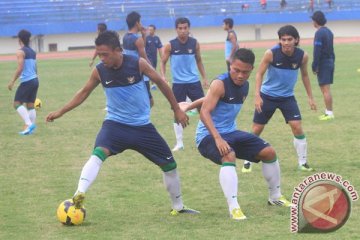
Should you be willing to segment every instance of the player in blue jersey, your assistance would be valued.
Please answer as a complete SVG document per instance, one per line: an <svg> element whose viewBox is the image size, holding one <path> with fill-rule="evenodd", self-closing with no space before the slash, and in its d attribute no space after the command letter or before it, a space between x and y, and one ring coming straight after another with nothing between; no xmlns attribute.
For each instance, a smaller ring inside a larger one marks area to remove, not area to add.
<svg viewBox="0 0 360 240"><path fill-rule="evenodd" d="M334 73L335 63L335 57L333 43L333 34L330 29L325 26L327 21L323 12L317 11L312 15L313 25L317 30L315 34L314 41L313 59L312 68L313 73L317 75L318 82L322 93L326 109L324 114L319 117L319 120L329 120L334 119L333 108L333 100L330 88L331 84L333 84Z"/></svg>
<svg viewBox="0 0 360 240"><path fill-rule="evenodd" d="M97 31L98 35L102 33L107 30L107 25L104 23L98 23L97 26ZM95 59L97 56L96 50L95 50L93 55L89 63L89 67L92 67Z"/></svg>
<svg viewBox="0 0 360 240"><path fill-rule="evenodd" d="M233 28L234 23L232 18L227 18L223 20L223 28L226 32L227 30L227 37L225 41L225 58L227 66L227 70L230 71L230 59L231 59L233 55L239 47L237 40L237 36Z"/></svg>
<svg viewBox="0 0 360 240"><path fill-rule="evenodd" d="M278 108L281 111L286 121L291 128L294 137L293 141L298 157L298 169L302 171L313 171L314 169L309 166L307 162L307 141L302 128L300 111L294 95L294 90L300 68L301 76L308 97L308 101L311 109L316 111L316 105L313 97L307 68L308 62L308 54L301 49L297 47L301 38L296 28L290 25L285 25L278 30L279 44L272 48L266 51L262 59L256 75L255 94L255 109L252 130L254 134L259 136L262 132L265 126ZM242 171L247 172L251 171L251 166L249 162L245 162Z"/></svg>
<svg viewBox="0 0 360 240"><path fill-rule="evenodd" d="M236 125L236 119L248 94L249 88L248 79L253 69L255 58L254 53L248 49L241 48L234 53L230 62L230 71L217 77L211 84L206 96L190 104L185 102L180 104L183 110L187 111L193 108L201 106L200 117L196 132L196 144L201 155L217 164L221 166L219 175L219 179L221 187L227 200L230 216L233 220L242 220L246 218L240 207L237 197L238 187L238 179L236 169L236 158L243 159L258 163L262 161L263 174L268 184L269 190L269 195L268 204L289 207L293 205L281 194L280 185L280 169L278 160L274 149L266 142L255 135L244 131L237 130Z"/></svg>
<svg viewBox="0 0 360 240"><path fill-rule="evenodd" d="M141 32L143 28L141 22L141 15L134 11L130 13L127 16L126 20L128 28L128 32L123 36L123 53L125 54L143 58L149 63L150 63L145 50L145 46L144 39L141 34ZM153 97L150 91L150 85L149 78L145 77L144 76L144 80L146 84L148 89L148 93L150 100L150 105L153 106L154 102Z"/></svg>
<svg viewBox="0 0 360 240"><path fill-rule="evenodd" d="M159 37L156 34L155 36L156 26L152 24L148 26L148 35L145 36L145 50L148 58L151 64L154 68L155 70L157 67L157 58L158 52L161 60L162 54L162 50L163 46L161 41ZM150 88L155 90L156 88L156 86L154 85Z"/></svg>
<svg viewBox="0 0 360 240"><path fill-rule="evenodd" d="M163 53L161 70L164 81L166 81L166 64L170 56L170 61L172 77L172 89L178 102L184 102L188 96L192 102L204 96L204 94L198 72L199 70L202 77L204 87L208 86L205 70L201 59L200 46L197 40L189 36L190 26L190 20L182 17L175 20L175 25L177 33L177 37L165 45ZM183 129L181 124L174 123L174 129L176 137L176 144L172 150L177 151L184 148L183 139Z"/></svg>
<svg viewBox="0 0 360 240"><path fill-rule="evenodd" d="M169 147L150 121L150 104L148 99L146 86L141 76L145 74L153 80L170 104L177 122L185 127L188 123L188 117L180 108L170 88L158 73L152 67L145 59L123 54L118 35L115 31L106 31L98 36L95 41L97 53L101 61L93 70L88 81L65 106L47 116L46 121L51 122L78 106L86 99L97 86L101 84L105 92L108 111L100 131L97 136L91 157L83 167L76 192L73 198L77 209L82 207L86 192L96 178L101 167L106 158L129 149L137 151L162 169L165 185L172 201L171 215L176 215L180 213L199 213L198 211L185 207L182 200L180 182L176 163Z"/></svg>
<svg viewBox="0 0 360 240"><path fill-rule="evenodd" d="M31 34L28 30L22 30L18 32L19 44L21 48L17 51L16 55L17 59L17 68L14 75L13 79L8 83L8 88L11 92L17 79L20 78L20 84L16 92L13 105L16 110L25 123L25 129L18 134L23 135L27 135L32 134L36 127L35 120L36 122L36 111L34 107L34 102L35 102L39 85L37 71L36 52L29 46L30 42ZM26 107L23 105L24 103Z"/></svg>

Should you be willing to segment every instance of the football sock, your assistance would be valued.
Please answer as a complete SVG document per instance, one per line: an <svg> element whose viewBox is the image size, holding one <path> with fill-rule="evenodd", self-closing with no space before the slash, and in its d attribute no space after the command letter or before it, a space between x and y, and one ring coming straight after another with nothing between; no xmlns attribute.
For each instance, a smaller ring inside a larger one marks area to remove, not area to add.
<svg viewBox="0 0 360 240"><path fill-rule="evenodd" d="M332 109L331 111L326 109L325 112L326 115L333 116L334 115Z"/></svg>
<svg viewBox="0 0 360 240"><path fill-rule="evenodd" d="M23 105L20 105L16 107L16 111L18 112L20 116L23 120L27 126L30 126L32 123L30 119L28 111Z"/></svg>
<svg viewBox="0 0 360 240"><path fill-rule="evenodd" d="M276 157L273 161L262 161L262 172L264 177L268 184L269 192L269 198L274 200L279 198L281 197L280 180L280 169L279 162Z"/></svg>
<svg viewBox="0 0 360 240"><path fill-rule="evenodd" d="M78 188L76 192L84 192L84 194L96 178L103 162L98 156L94 155L92 155L88 161L87 161L82 170L80 178L78 184Z"/></svg>
<svg viewBox="0 0 360 240"><path fill-rule="evenodd" d="M36 110L34 109L28 109L28 111L29 117L32 123L35 123L36 119Z"/></svg>
<svg viewBox="0 0 360 240"><path fill-rule="evenodd" d="M230 213L234 208L240 208L237 197L238 189L238 177L237 175L235 163L233 163L225 162L220 169L219 178L220 184L227 201Z"/></svg>
<svg viewBox="0 0 360 240"><path fill-rule="evenodd" d="M299 166L300 166L306 163L307 161L307 142L305 136L306 135L300 135L298 136L294 136L294 142L293 140L294 146L295 148L298 156L298 160Z"/></svg>
<svg viewBox="0 0 360 240"><path fill-rule="evenodd" d="M181 124L174 123L173 125L177 143L175 144L178 146L183 146L183 128Z"/></svg>
<svg viewBox="0 0 360 240"><path fill-rule="evenodd" d="M172 202L172 208L179 211L183 209L184 207L182 199L181 192L180 179L176 168L172 170L167 172L163 172L163 178L164 184L170 196L170 198Z"/></svg>

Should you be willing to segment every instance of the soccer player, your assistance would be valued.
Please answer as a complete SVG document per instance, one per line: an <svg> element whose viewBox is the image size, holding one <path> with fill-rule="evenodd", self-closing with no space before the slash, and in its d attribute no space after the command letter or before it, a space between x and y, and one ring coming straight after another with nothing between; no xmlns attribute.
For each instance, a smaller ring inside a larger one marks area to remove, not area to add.
<svg viewBox="0 0 360 240"><path fill-rule="evenodd" d="M8 88L11 92L17 79L20 78L20 84L16 92L14 100L13 105L16 110L25 123L25 129L18 134L23 135L27 135L32 134L36 127L35 120L36 122L36 111L34 107L34 102L35 102L39 85L37 71L36 52L29 46L30 42L31 34L28 30L22 30L18 32L19 44L21 48L17 51L16 55L17 59L17 67L13 78L8 84ZM26 107L23 105L24 103Z"/></svg>
<svg viewBox="0 0 360 240"><path fill-rule="evenodd" d="M227 66L227 70L230 71L230 59L231 59L233 55L239 47L237 40L237 36L234 30L233 29L233 19L231 18L227 18L223 20L223 28L226 32L227 30L227 37L225 41L225 58Z"/></svg>
<svg viewBox="0 0 360 240"><path fill-rule="evenodd" d="M255 109L252 130L254 134L259 136L262 132L265 126L271 118L277 108L280 110L291 129L294 136L293 143L298 156L298 169L301 171L315 171L307 164L307 141L304 132L302 128L300 111L294 95L294 90L300 68L301 76L308 98L309 104L312 110L316 110L316 105L313 97L307 68L308 58L308 54L301 49L297 47L301 38L296 28L291 25L287 25L282 27L278 30L279 44L272 48L266 51L262 59L256 75L255 92ZM251 171L251 166L250 162L244 162L243 172L247 172ZM265 71L267 73L264 80Z"/></svg>
<svg viewBox="0 0 360 240"><path fill-rule="evenodd" d="M201 83L199 79L198 71L200 71L203 81L204 88L208 86L205 70L201 59L200 46L196 39L189 36L190 26L190 22L188 18L181 17L181 18L176 19L175 24L177 35L177 37L165 45L163 53L161 70L163 79L166 83L166 64L170 56L171 70L173 81L172 89L178 103L179 102L185 102L187 95L192 102L203 97L204 94ZM172 150L173 151L181 150L184 148L183 139L183 129L182 125L175 122L174 125L174 129L176 137L176 144Z"/></svg>
<svg viewBox="0 0 360 240"><path fill-rule="evenodd" d="M190 213L195 214L200 212L184 206L181 195L180 181L175 160L167 144L157 131L150 121L150 104L148 99L146 86L141 76L145 74L155 82L170 104L177 122L185 127L188 123L188 117L179 107L169 86L163 81L161 77L143 58L123 54L118 35L115 31L106 31L95 38L96 50L101 61L93 70L88 81L65 106L47 116L46 121L51 122L80 105L100 83L103 87L105 92L108 111L100 131L97 136L92 154L82 170L77 190L73 198L76 208L83 207L85 193L96 178L103 163L109 156L115 155L129 149L139 152L163 170L164 183L172 201L171 215L176 215L182 213Z"/></svg>
<svg viewBox="0 0 360 240"><path fill-rule="evenodd" d="M230 216L233 220L242 220L247 218L242 211L238 202L238 179L236 169L236 158L243 159L258 163L262 160L262 166L263 174L268 184L269 190L269 195L268 204L287 207L293 206L281 193L280 184L280 170L279 163L274 149L266 142L253 134L236 129L236 119L248 94L249 86L248 79L254 67L255 55L250 49L239 48L235 53L230 61L230 71L219 76L212 82L206 96L190 104L185 102L180 104L183 110L187 111L193 108L201 106L200 117L196 132L196 142L198 149L202 156L221 166L219 175L219 179L221 187L227 200Z"/></svg>
<svg viewBox="0 0 360 240"><path fill-rule="evenodd" d="M333 34L330 29L325 26L327 21L323 12L317 11L312 15L313 25L317 30L315 34L314 41L313 57L312 68L313 73L317 75L318 82L323 96L326 109L325 114L320 116L318 120L330 120L334 119L333 106L333 101L331 92L330 87L333 82L335 63L335 57L333 45Z"/></svg>
<svg viewBox="0 0 360 240"><path fill-rule="evenodd" d="M155 34L156 29L155 25L152 25L152 24L148 26L148 34L145 38L145 50L148 58L151 64L154 68L155 70L157 67L157 58L158 52L161 60L162 54L162 50L163 46L161 41L159 37L156 35ZM156 86L154 85L150 88L154 90L156 89Z"/></svg>
<svg viewBox="0 0 360 240"><path fill-rule="evenodd" d="M107 30L107 25L104 23L98 23L97 27L97 31L98 35L102 33ZM89 63L89 67L92 67L95 59L97 56L97 54L95 50L92 58Z"/></svg>
<svg viewBox="0 0 360 240"><path fill-rule="evenodd" d="M144 58L149 64L150 62L145 51L145 46L144 39L141 34L141 32L143 28L141 22L141 15L137 12L133 11L127 15L126 20L128 27L128 31L123 37L123 46L124 54L130 55L140 58L138 57ZM151 107L155 104L154 103L153 97L150 91L150 85L149 78L144 78L144 81L147 87L150 101L150 105Z"/></svg>

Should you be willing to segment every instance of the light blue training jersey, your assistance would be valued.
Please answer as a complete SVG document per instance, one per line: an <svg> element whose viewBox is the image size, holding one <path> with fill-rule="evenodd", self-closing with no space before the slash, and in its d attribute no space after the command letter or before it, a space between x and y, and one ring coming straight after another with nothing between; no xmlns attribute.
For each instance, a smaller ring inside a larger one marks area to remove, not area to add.
<svg viewBox="0 0 360 240"><path fill-rule="evenodd" d="M133 126L142 126L150 123L150 107L149 96L147 92L147 88L145 83L142 79L139 68L139 58L123 54L123 62L120 69L106 68L102 62L97 65L96 67L99 73L101 79L101 83L104 89L106 97L107 114L105 118L106 119Z"/></svg>
<svg viewBox="0 0 360 240"><path fill-rule="evenodd" d="M271 49L273 56L273 61L269 65L263 83L261 87L261 92L269 96L276 97L287 97L294 96L294 91L295 85L297 81L299 68L301 67L302 62L304 54L304 51L296 47L292 56L288 56L283 53L279 44Z"/></svg>
<svg viewBox="0 0 360 240"><path fill-rule="evenodd" d="M173 79L173 83L180 84L194 83L199 81L199 76L196 59L196 50L197 40L191 37L184 43L182 43L176 38L170 41L171 47L170 59L171 63L171 71Z"/></svg>
<svg viewBox="0 0 360 240"><path fill-rule="evenodd" d="M223 81L225 92L224 97L221 98L214 109L211 113L211 117L215 127L220 134L230 133L236 130L236 118L239 113L246 98L248 94L249 88L249 84L247 80L242 86L235 85L230 77L229 73L225 73L217 77L217 79ZM210 133L204 124L200 119L197 126L195 141L198 147L201 142L206 136L210 135Z"/></svg>
<svg viewBox="0 0 360 240"><path fill-rule="evenodd" d="M36 56L36 52L32 49L29 47L25 46L20 49L25 53L24 62L24 64L23 69L20 76L20 81L21 83L29 81L33 79L37 78L37 69Z"/></svg>
<svg viewBox="0 0 360 240"><path fill-rule="evenodd" d="M229 32L228 30L228 34L227 37L225 41L225 59L228 59L230 57L233 46L232 43L229 38L229 34L232 33L235 35L236 41L237 43L237 36L234 30L230 30ZM236 51L239 48L238 44L236 44Z"/></svg>

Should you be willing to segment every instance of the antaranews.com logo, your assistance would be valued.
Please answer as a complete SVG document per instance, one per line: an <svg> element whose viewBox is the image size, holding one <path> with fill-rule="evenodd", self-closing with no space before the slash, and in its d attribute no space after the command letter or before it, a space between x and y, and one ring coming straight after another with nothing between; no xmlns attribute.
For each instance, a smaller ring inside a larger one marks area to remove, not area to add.
<svg viewBox="0 0 360 240"><path fill-rule="evenodd" d="M348 180L344 180L342 176L329 172L320 172L307 177L295 188L292 197L292 203L295 205L291 207L290 226L290 231L294 233L322 233L335 231L343 226L349 218L351 211L351 202L359 199L358 193Z"/></svg>

